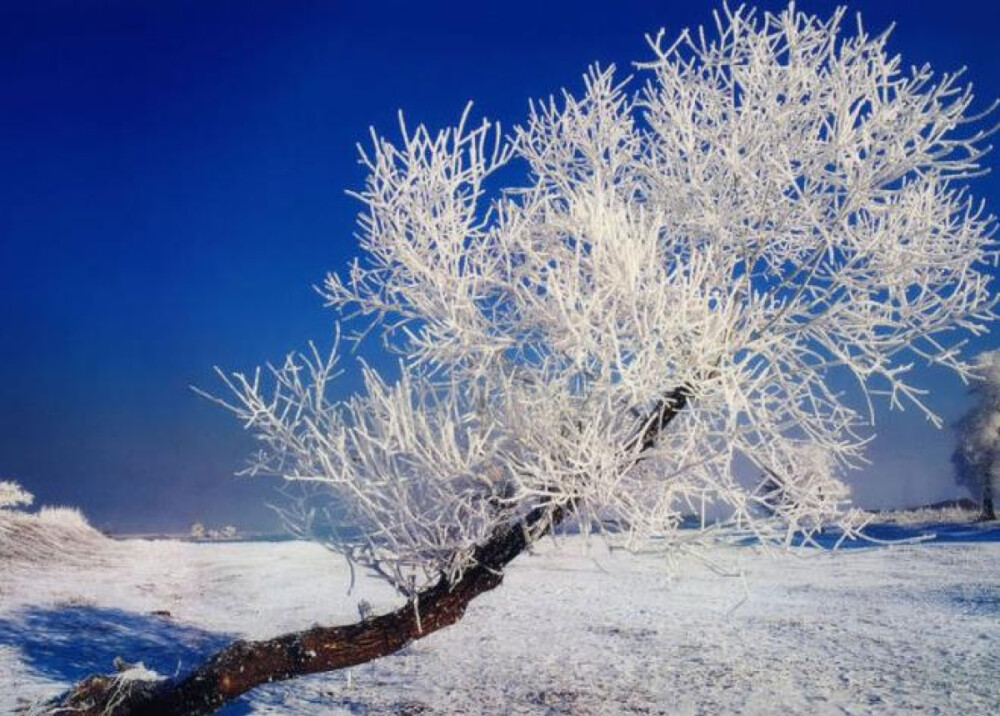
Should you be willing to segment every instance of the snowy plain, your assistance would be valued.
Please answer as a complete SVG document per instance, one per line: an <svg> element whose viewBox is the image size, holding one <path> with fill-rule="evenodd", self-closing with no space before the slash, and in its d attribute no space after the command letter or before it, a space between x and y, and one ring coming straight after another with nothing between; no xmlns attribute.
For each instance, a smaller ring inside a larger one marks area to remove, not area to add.
<svg viewBox="0 0 1000 716"><path fill-rule="evenodd" d="M945 529L951 538L938 542L824 552L815 549L768 553L755 546L707 548L702 559L680 558L667 568L663 554L611 552L600 539L569 535L515 561L502 587L474 601L462 623L415 643L397 655L345 672L320 675L261 689L224 709L223 714L708 714L741 713L878 714L882 713L983 714L1000 712L1000 527ZM367 599L377 612L393 608L399 601L385 585L362 578L348 595L349 573L342 560L315 544L297 541L212 543L126 540L108 541L75 565L0 564L0 713L15 713L34 701L53 696L87 673L110 671L116 655L169 675L187 668L234 637L263 638L312 625L356 621L358 600Z"/></svg>

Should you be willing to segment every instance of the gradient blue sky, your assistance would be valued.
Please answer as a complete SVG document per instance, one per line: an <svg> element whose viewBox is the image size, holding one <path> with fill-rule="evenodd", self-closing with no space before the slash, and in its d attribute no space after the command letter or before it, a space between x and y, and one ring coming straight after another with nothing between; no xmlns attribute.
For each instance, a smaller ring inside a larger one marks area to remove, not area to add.
<svg viewBox="0 0 1000 716"><path fill-rule="evenodd" d="M642 33L709 22L713 2L523 2L482 3L199 0L25 0L0 4L0 478L17 478L43 502L80 505L96 524L127 532L185 528L195 520L253 528L275 525L264 505L271 486L231 477L254 445L230 417L192 394L188 385L213 386L212 364L244 369L331 334L332 319L311 287L354 255L353 220L357 207L343 192L363 182L353 144L366 138L369 124L391 132L398 107L413 121L439 125L455 121L468 99L479 113L512 125L523 118L528 98L576 87L589 62L626 64L646 57ZM911 2L852 3L874 29L899 21L892 45L909 64L927 61L942 70L968 65L982 102L1000 96L1000 11L992 2ZM956 496L948 460L954 439L911 412L881 415L871 468L853 477L859 503L874 506L910 504ZM927 377L942 415L952 422L967 406L966 389L954 377L931 371ZM996 210L1000 182L989 177L976 185ZM827 14L835 3L800 2L799 7ZM990 337L973 348L993 347Z"/></svg>

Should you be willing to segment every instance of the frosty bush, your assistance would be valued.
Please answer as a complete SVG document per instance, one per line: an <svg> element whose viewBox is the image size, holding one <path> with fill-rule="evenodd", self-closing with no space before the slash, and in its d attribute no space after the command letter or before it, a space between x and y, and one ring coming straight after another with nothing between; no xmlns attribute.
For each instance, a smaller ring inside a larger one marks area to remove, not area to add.
<svg viewBox="0 0 1000 716"><path fill-rule="evenodd" d="M190 533L191 538L197 540L231 540L236 538L239 534L238 529L232 525L227 525L219 529L209 529L199 521L191 526Z"/></svg>
<svg viewBox="0 0 1000 716"><path fill-rule="evenodd" d="M33 569L74 564L94 565L95 560L100 560L109 541L89 524L78 509L61 507L42 507L36 514L18 510L0 509L0 571L20 565Z"/></svg>
<svg viewBox="0 0 1000 716"><path fill-rule="evenodd" d="M41 523L52 525L57 525L69 529L75 529L83 531L95 531L81 511L79 509L71 507L41 507L36 516Z"/></svg>
<svg viewBox="0 0 1000 716"><path fill-rule="evenodd" d="M31 505L34 499L33 495L25 490L17 483L13 481L0 481L0 509L6 509L14 507L26 507Z"/></svg>

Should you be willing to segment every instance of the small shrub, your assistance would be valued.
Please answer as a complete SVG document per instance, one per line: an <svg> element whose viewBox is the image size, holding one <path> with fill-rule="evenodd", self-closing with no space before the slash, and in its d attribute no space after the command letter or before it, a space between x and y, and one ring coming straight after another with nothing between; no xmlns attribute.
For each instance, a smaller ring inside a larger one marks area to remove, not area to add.
<svg viewBox="0 0 1000 716"><path fill-rule="evenodd" d="M4 509L14 507L26 507L31 505L34 499L33 495L25 490L17 483L13 481L0 481L0 509Z"/></svg>
<svg viewBox="0 0 1000 716"><path fill-rule="evenodd" d="M44 507L35 514L20 510L0 509L0 574L9 566L17 564L39 566L55 564L92 564L94 559L110 544L109 540L88 524L83 515L77 509L64 507Z"/></svg>
<svg viewBox="0 0 1000 716"><path fill-rule="evenodd" d="M41 523L49 525L56 525L70 529L89 530L93 529L79 509L68 507L47 507L41 507L37 514L37 518Z"/></svg>

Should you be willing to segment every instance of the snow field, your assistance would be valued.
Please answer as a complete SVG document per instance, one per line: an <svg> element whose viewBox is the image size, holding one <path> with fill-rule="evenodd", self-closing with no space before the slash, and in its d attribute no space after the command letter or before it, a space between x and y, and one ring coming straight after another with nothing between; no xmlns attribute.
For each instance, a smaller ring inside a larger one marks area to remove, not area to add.
<svg viewBox="0 0 1000 716"><path fill-rule="evenodd" d="M858 550L767 554L756 548L709 548L705 556L734 576L721 576L696 558L680 559L668 574L661 554L610 553L600 540L566 537L516 561L501 588L474 601L462 623L421 640L395 656L342 673L315 676L262 689L226 709L224 714L481 714L687 714L805 712L813 714L988 713L1000 711L1000 543L917 545ZM11 572L0 592L0 712L8 713L32 699L53 695L87 672L110 669L114 656L141 662L165 675L185 668L234 637L262 638L307 626L357 620L357 601L366 599L380 612L400 603L384 584L363 578L348 596L349 571L340 559L314 544L298 542L205 544L129 541L110 545L115 554L88 566L55 566Z"/></svg>

